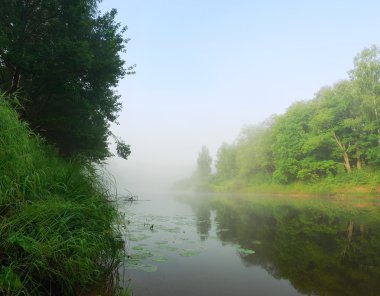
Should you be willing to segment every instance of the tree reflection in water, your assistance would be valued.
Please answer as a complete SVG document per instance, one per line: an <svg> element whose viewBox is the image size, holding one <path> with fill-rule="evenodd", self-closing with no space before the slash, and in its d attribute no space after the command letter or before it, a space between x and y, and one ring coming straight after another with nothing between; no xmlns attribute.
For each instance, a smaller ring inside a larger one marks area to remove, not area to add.
<svg viewBox="0 0 380 296"><path fill-rule="evenodd" d="M190 203L197 217L197 228L201 239L206 239L211 228L211 210L216 211L215 221L217 237L222 243L237 244L244 248L254 250L256 254L250 255L240 254L241 259L246 266L259 265L268 271L273 277L288 279L299 292L310 295L380 295L380 209L378 205L370 204L340 203L327 200L313 199L267 198L254 199L234 198L217 198L209 201Z"/></svg>

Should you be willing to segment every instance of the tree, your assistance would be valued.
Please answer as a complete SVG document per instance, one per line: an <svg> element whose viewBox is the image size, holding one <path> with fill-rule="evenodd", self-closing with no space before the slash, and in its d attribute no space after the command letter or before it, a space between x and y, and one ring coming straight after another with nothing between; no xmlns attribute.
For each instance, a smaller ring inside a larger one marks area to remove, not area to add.
<svg viewBox="0 0 380 296"><path fill-rule="evenodd" d="M196 174L196 178L200 181L206 181L210 178L211 174L211 169L212 159L209 152L208 148L206 146L202 146L202 148L198 155L197 164Z"/></svg>
<svg viewBox="0 0 380 296"><path fill-rule="evenodd" d="M115 122L121 105L118 101L119 97L113 89L124 75L133 73L131 68L125 70L120 55L125 49L126 40L122 36L125 29L115 22L116 9L101 15L97 8L98 0L2 0L0 4L0 88L5 91L18 94L22 98L20 112L22 118L28 122L33 130L45 137L48 141L56 146L61 154L67 156L82 155L89 159L100 160L109 155L108 147L109 123Z"/></svg>
<svg viewBox="0 0 380 296"><path fill-rule="evenodd" d="M277 118L277 119L273 126L274 142L272 146L273 160L275 169L273 175L274 181L281 183L289 183L296 180L298 173L302 168L302 161L305 157L305 153L303 151L304 144L306 143L310 129L309 122L313 114L313 108L309 102L298 102L290 106L285 114Z"/></svg>
<svg viewBox="0 0 380 296"><path fill-rule="evenodd" d="M216 175L219 180L227 180L236 177L238 168L237 169L236 158L236 146L225 143L224 142L220 148L219 148L217 153L216 168Z"/></svg>
<svg viewBox="0 0 380 296"><path fill-rule="evenodd" d="M376 138L377 144L372 146L367 152L367 155L370 161L374 163L380 163L380 116L379 112L380 94L380 48L374 45L370 48L366 48L354 58L354 68L349 73L351 79L355 86L354 91L356 97L360 98L361 102L358 112L360 112L364 122L365 122L367 131L372 139Z"/></svg>
<svg viewBox="0 0 380 296"><path fill-rule="evenodd" d="M379 110L378 104L380 99L380 49L375 45L370 48L366 48L354 58L354 69L349 72L350 78L357 85L356 94L362 98L362 110L367 116L372 118L375 122L378 134L380 135Z"/></svg>
<svg viewBox="0 0 380 296"><path fill-rule="evenodd" d="M255 126L246 126L241 132L238 138L236 146L236 160L239 170L239 175L244 178L249 179L257 178L260 174L260 181L263 181L263 177L265 178L273 172L272 152L271 147L273 143L272 130L272 126L276 119L276 117L271 117L270 119L259 125Z"/></svg>

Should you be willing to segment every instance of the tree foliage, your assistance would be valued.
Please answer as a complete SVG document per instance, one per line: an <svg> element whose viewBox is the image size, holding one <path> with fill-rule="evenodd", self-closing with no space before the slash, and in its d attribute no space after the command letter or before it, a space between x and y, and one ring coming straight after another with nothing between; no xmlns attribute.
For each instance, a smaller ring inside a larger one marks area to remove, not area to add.
<svg viewBox="0 0 380 296"><path fill-rule="evenodd" d="M209 152L208 148L206 146L202 146L201 150L198 155L197 164L197 168L195 174L196 174L196 178L200 180L208 180L208 179L211 175L211 170L212 159Z"/></svg>
<svg viewBox="0 0 380 296"><path fill-rule="evenodd" d="M20 112L23 119L27 121L33 130L42 135L57 147L60 153L67 156L81 155L94 160L101 160L109 155L107 142L108 138L109 123L114 122L121 107L114 89L121 77L131 73L132 69L124 70L124 63L119 54L124 51L126 42L123 37L124 28L115 22L116 9L101 15L98 9L98 0L2 0L0 4L0 90L18 94L22 98Z"/></svg>
<svg viewBox="0 0 380 296"><path fill-rule="evenodd" d="M330 87L323 87L317 92L312 100L297 102L290 106L283 115L275 116L260 126L249 126L244 128L234 144L224 144L219 150L216 161L216 182L226 182L230 180L241 180L249 184L259 181L281 183L286 184L299 181L304 182L311 182L339 174L349 174L354 170L361 170L365 168L376 169L380 163L380 121L379 117L380 89L380 50L376 45L364 50L354 58L354 67L349 73L350 80L341 81Z"/></svg>

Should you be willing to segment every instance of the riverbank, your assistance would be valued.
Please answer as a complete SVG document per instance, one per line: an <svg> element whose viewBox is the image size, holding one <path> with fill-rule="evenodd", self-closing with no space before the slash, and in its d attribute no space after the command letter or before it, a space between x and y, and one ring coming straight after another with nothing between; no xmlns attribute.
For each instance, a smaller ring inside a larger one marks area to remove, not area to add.
<svg viewBox="0 0 380 296"><path fill-rule="evenodd" d="M112 194L93 165L78 161L68 161L58 157L53 148L46 145L43 140L33 135L26 125L18 119L18 116L1 95L0 100L0 209L1 216L0 223L0 259L2 267L0 273L0 291L2 295L76 295L86 295L94 287L102 285L112 277L118 266L123 254L124 243L116 224L119 214L112 200Z"/></svg>
<svg viewBox="0 0 380 296"><path fill-rule="evenodd" d="M319 181L307 183L297 182L286 184L281 184L266 182L260 183L241 180L231 180L224 182L211 181L208 185L208 189L214 192L227 192L250 193L276 194L299 196L318 196L322 195L331 196L375 196L380 195L379 174L371 170L364 170L360 171L354 171L350 174L345 174L319 180Z"/></svg>

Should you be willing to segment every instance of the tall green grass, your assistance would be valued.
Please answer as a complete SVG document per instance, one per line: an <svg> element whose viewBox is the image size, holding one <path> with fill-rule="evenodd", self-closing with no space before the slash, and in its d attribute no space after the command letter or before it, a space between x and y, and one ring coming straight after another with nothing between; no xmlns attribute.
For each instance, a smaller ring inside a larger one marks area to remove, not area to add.
<svg viewBox="0 0 380 296"><path fill-rule="evenodd" d="M57 157L53 149L36 136L31 133L26 124L21 122L16 113L7 103L5 95L0 95L0 260L1 264L0 277L0 295L87 295L91 288L106 283L117 269L123 250L123 241L115 222L118 217L118 212L110 198L111 194L98 174L94 166L73 161L69 162Z"/></svg>

